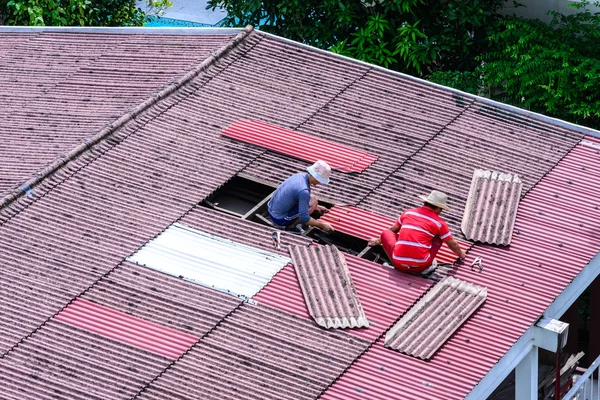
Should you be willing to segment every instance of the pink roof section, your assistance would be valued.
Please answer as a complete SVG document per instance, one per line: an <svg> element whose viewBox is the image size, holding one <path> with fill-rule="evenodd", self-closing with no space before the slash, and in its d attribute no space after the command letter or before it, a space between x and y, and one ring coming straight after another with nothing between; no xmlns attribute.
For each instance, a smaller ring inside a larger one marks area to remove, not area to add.
<svg viewBox="0 0 600 400"><path fill-rule="evenodd" d="M368 328L352 329L345 329L347 333L369 340L374 341L419 298L435 283L423 278L402 273L387 267L353 256L345 254L346 261L360 300L366 315L371 324ZM260 304L266 304L300 317L311 319L293 266L289 264L277 274L268 285L252 298Z"/></svg>
<svg viewBox="0 0 600 400"><path fill-rule="evenodd" d="M324 160L334 169L344 172L362 172L370 165L377 160L377 156L358 150L296 131L273 126L263 122L250 120L239 120L223 131L223 135L313 163L318 160Z"/></svg>
<svg viewBox="0 0 600 400"><path fill-rule="evenodd" d="M502 248L482 244L472 247L466 261L467 266L477 256L484 258L483 272L473 271L463 264L451 273L456 278L488 288L487 300L427 363L384 348L382 342L371 348L324 394L323 399L361 399L385 397L395 397L405 399L463 399L510 348L597 253L598 249L598 222L600 218L600 206L597 195L600 191L600 149L580 143L521 201L515 225L515 235L510 247ZM585 137L587 141L600 145L599 138Z"/></svg>
<svg viewBox="0 0 600 400"><path fill-rule="evenodd" d="M112 309L83 299L77 298L53 318L55 319L100 335L158 354L174 359L180 358L186 351L201 338L145 320Z"/></svg>
<svg viewBox="0 0 600 400"><path fill-rule="evenodd" d="M190 68L224 45L232 38L232 34L208 35L157 35L139 34L135 35L52 33L48 32L22 35L0 33L0 43L7 45L0 48L0 97L2 101L0 122L0 197L13 187L22 183L43 167L117 119L131 108L145 100L164 85L181 76Z"/></svg>
<svg viewBox="0 0 600 400"><path fill-rule="evenodd" d="M340 206L336 205L329 210L321 219L332 224L336 230L365 240L380 237L381 232L391 227L396 221L396 220L369 212L353 206ZM436 258L438 262L447 263L454 263L458 257L446 246L442 246ZM454 237L461 248L466 251L471 245Z"/></svg>

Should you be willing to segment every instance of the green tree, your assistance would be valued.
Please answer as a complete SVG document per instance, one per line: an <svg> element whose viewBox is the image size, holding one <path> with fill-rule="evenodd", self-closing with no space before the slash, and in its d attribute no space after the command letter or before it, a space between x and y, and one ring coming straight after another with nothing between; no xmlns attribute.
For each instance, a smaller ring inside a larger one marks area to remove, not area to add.
<svg viewBox="0 0 600 400"><path fill-rule="evenodd" d="M498 92L501 100L545 114L598 128L600 124L600 13L590 13L588 0L571 5L579 9L578 13L566 16L557 12L550 13L554 17L548 25L538 20L508 18L503 21L503 30L493 36L493 40L497 42L496 49L480 57L483 63L480 69L486 83ZM595 6L600 6L600 2L596 2Z"/></svg>
<svg viewBox="0 0 600 400"><path fill-rule="evenodd" d="M100 1L90 0L0 0L0 24L14 25L41 26L47 25L52 26L142 26L150 15L161 15L165 9L171 6L171 2L167 0L152 1L146 0L146 11L137 7L136 0L104 0Z"/></svg>
<svg viewBox="0 0 600 400"><path fill-rule="evenodd" d="M489 37L494 33L500 17L496 12L506 0L472 0L458 1L436 0L234 0L208 0L208 8L223 7L228 13L224 26L236 26L250 24L262 30L318 47L405 72L422 75L437 70L473 70L477 64L475 57L489 51Z"/></svg>

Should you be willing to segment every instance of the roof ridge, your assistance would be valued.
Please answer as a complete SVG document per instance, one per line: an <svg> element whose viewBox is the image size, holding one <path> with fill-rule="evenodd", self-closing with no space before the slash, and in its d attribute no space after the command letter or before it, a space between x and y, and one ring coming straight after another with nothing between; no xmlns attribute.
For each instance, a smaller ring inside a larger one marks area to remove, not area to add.
<svg viewBox="0 0 600 400"><path fill-rule="evenodd" d="M39 185L60 170L70 162L91 151L93 146L111 138L121 128L154 105L176 92L210 66L214 64L248 37L254 30L253 26L249 25L244 28L226 44L215 51L211 52L209 56L181 77L174 80L165 86L157 93L153 93L151 97L126 112L113 122L108 124L93 136L83 139L81 143L66 153L60 155L27 180L0 199L0 211L4 210L9 205L26 195L30 195L34 187Z"/></svg>

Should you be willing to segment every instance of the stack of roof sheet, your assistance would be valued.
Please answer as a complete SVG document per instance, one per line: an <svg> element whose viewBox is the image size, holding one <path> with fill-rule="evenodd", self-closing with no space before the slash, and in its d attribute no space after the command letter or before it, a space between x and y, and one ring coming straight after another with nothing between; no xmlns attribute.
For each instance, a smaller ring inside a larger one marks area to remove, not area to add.
<svg viewBox="0 0 600 400"><path fill-rule="evenodd" d="M351 328L368 327L369 323L359 299L346 262L345 258L335 246L295 246L290 248L290 252L309 313L320 326L327 328Z"/></svg>
<svg viewBox="0 0 600 400"><path fill-rule="evenodd" d="M446 277L436 285L387 332L385 340L385 346L421 359L429 359L485 300L487 296L487 289L452 277Z"/></svg>
<svg viewBox="0 0 600 400"><path fill-rule="evenodd" d="M477 169L474 173L461 226L463 232L467 239L493 244L506 245L510 244L515 221L522 188L522 182L516 174L503 173Z"/></svg>

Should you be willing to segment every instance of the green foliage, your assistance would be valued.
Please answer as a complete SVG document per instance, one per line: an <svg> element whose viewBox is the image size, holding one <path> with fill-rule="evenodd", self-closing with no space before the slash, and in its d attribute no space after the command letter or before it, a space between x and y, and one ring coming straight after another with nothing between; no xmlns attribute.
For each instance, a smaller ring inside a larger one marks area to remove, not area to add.
<svg viewBox="0 0 600 400"><path fill-rule="evenodd" d="M434 71L427 79L431 81L442 85L451 87L472 94L478 94L483 83L478 73L470 71Z"/></svg>
<svg viewBox="0 0 600 400"><path fill-rule="evenodd" d="M259 29L324 49L409 73L425 75L436 70L473 70L477 64L475 57L488 51L489 38L495 31L500 17L496 12L505 0L472 0L458 1L434 0L208 0L208 8L222 7L229 13L224 22L225 26L253 25Z"/></svg>
<svg viewBox="0 0 600 400"><path fill-rule="evenodd" d="M104 0L100 1L90 0L0 0L0 23L11 25L42 26L46 25L55 26L142 26L150 15L160 15L172 4L169 0L154 1L146 0L146 12L136 6L136 0Z"/></svg>
<svg viewBox="0 0 600 400"><path fill-rule="evenodd" d="M495 51L481 57L484 62L480 70L484 77L485 82L501 91L504 100L516 105L556 117L600 128L600 15L591 13L588 8L590 2L584 1L573 5L581 10L575 14L567 16L552 11L553 19L549 25L537 20L530 20L510 18L503 22L504 29L492 37L498 43Z"/></svg>

